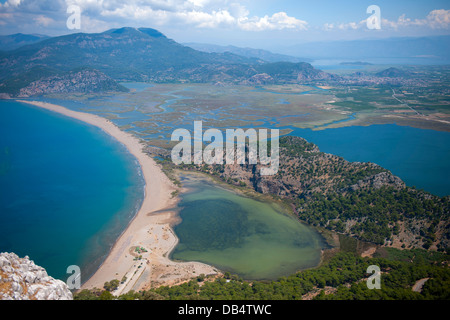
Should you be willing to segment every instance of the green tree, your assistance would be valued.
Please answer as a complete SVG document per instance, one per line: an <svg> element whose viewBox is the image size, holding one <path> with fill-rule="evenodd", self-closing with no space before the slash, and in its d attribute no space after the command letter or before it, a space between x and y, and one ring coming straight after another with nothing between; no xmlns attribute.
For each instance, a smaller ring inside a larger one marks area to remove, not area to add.
<svg viewBox="0 0 450 320"><path fill-rule="evenodd" d="M111 291L113 291L117 289L120 283L119 280L115 279L108 282L105 282L104 287L104 289L110 292Z"/></svg>

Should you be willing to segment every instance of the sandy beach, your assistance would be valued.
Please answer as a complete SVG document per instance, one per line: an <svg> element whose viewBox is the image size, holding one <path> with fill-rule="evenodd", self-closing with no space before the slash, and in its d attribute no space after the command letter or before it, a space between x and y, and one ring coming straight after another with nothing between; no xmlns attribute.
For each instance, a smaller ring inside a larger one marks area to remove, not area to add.
<svg viewBox="0 0 450 320"><path fill-rule="evenodd" d="M88 280L81 275L83 284L82 289L102 288L105 282L115 279L123 281L113 294L118 295L131 290L136 291L164 285L172 285L184 282L201 274L212 275L220 273L214 267L198 262L178 262L172 261L168 258L169 254L179 241L172 229L172 225L178 220L175 209L177 198L173 199L171 194L176 188L153 159L143 152L143 146L137 138L131 134L121 131L117 126L107 119L92 114L74 111L58 105L36 101L16 100L25 103L56 112L69 117L77 119L100 128L126 146L129 152L136 157L141 167L145 183L145 196L141 208L112 248L106 259L94 275Z"/></svg>

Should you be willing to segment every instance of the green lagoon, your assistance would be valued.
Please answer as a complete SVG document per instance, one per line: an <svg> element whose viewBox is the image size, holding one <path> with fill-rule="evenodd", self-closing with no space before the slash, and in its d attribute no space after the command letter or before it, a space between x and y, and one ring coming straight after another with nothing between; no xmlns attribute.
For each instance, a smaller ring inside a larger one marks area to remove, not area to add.
<svg viewBox="0 0 450 320"><path fill-rule="evenodd" d="M289 215L279 206L275 203L253 199L224 188L205 177L194 174L182 174L182 185L190 190L181 195L180 210L181 223L174 227L175 232L181 241L172 253L172 259L187 261L200 261L217 267L224 272L228 271L237 274L247 280L275 279L292 274L299 270L317 266L321 257L321 249L325 247L325 242L320 234L313 229L300 223L297 219Z"/></svg>

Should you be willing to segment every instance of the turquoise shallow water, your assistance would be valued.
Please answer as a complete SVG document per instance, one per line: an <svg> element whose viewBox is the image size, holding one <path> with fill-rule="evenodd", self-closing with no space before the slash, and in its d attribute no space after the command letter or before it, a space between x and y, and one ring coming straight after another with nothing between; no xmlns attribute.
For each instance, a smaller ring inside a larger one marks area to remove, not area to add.
<svg viewBox="0 0 450 320"><path fill-rule="evenodd" d="M81 267L81 281L85 282L103 260L109 249L137 211L143 198L143 188L144 184L137 161L122 145L99 129L76 120L30 106L11 101L0 101L0 252L11 251L21 256L27 255L39 265L45 267L50 275L63 280L67 278L66 270L69 265L77 265Z"/></svg>
<svg viewBox="0 0 450 320"><path fill-rule="evenodd" d="M182 200L179 205L182 222L178 225L174 229L180 241L172 254L173 258L186 261L199 261L213 265L224 271L235 273L246 279L274 279L292 274L299 270L314 267L320 262L321 249L326 247L322 237L314 229L302 224L295 218L288 215L277 204L265 202L242 196L220 187L207 179L193 175L185 174L182 178L183 185L191 190L181 195Z"/></svg>

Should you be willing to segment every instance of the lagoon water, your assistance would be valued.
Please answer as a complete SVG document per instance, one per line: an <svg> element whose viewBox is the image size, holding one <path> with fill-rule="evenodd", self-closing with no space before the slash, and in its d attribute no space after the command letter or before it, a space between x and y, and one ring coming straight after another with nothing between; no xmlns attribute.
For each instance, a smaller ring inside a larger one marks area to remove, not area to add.
<svg viewBox="0 0 450 320"><path fill-rule="evenodd" d="M69 265L77 265L81 267L81 281L85 282L103 260L109 249L137 211L143 198L143 188L144 184L137 161L127 151L124 146L97 128L69 118L44 110L12 101L2 100L0 104L0 252L14 252L21 257L27 255L39 265L45 267L50 275L63 280L67 278L66 270Z"/></svg>
<svg viewBox="0 0 450 320"><path fill-rule="evenodd" d="M240 195L223 188L207 179L190 174L184 174L182 180L183 186L189 188L188 192L182 195L180 215L182 222L178 225L174 229L180 241L172 254L172 258L187 261L198 261L213 265L224 271L228 271L239 275L246 279L274 279L292 274L299 270L316 266L320 261L321 249L325 247L323 239L315 230L302 224L295 218L286 214L279 206L273 203L265 202Z"/></svg>

